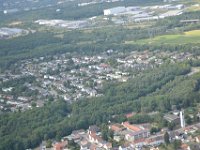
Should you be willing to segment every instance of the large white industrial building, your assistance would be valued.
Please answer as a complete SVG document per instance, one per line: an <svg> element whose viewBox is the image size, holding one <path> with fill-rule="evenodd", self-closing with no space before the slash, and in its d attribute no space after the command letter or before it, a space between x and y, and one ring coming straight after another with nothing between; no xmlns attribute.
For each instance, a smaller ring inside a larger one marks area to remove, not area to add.
<svg viewBox="0 0 200 150"><path fill-rule="evenodd" d="M165 13L160 15L159 18L163 19L164 18L172 16L175 16L180 15L184 12L181 10L173 10L169 11Z"/></svg>
<svg viewBox="0 0 200 150"><path fill-rule="evenodd" d="M124 7L114 7L116 8L106 9L104 10L104 14L105 16L112 15L118 15L116 14L122 13L126 11L126 8Z"/></svg>

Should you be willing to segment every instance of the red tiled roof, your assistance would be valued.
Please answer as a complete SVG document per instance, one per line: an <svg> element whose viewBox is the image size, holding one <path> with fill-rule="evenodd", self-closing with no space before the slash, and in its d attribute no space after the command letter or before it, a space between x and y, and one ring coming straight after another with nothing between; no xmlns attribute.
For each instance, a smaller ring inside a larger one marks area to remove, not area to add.
<svg viewBox="0 0 200 150"><path fill-rule="evenodd" d="M97 146L94 144L93 143L90 147L90 150L96 150Z"/></svg>
<svg viewBox="0 0 200 150"><path fill-rule="evenodd" d="M112 143L109 143L109 142L105 145L109 148L112 148Z"/></svg>
<svg viewBox="0 0 200 150"><path fill-rule="evenodd" d="M101 62L100 67L106 68L110 65L103 63L102 63Z"/></svg>
<svg viewBox="0 0 200 150"><path fill-rule="evenodd" d="M145 140L144 138L143 138L141 139L136 140L132 143L135 144L141 143L146 141Z"/></svg>
<svg viewBox="0 0 200 150"><path fill-rule="evenodd" d="M100 136L96 135L96 133L95 132L91 132L90 135L93 139L99 141L97 142L102 142L103 140Z"/></svg>
<svg viewBox="0 0 200 150"><path fill-rule="evenodd" d="M64 148L67 144L69 142L65 141L64 142L60 142L55 144L54 146L55 150L60 150L64 149Z"/></svg>
<svg viewBox="0 0 200 150"><path fill-rule="evenodd" d="M114 125L110 125L110 129L116 132L122 131L123 129L121 124L112 124Z"/></svg>
<svg viewBox="0 0 200 150"><path fill-rule="evenodd" d="M181 146L181 147L183 150L187 150L188 146L187 144L183 143Z"/></svg>
<svg viewBox="0 0 200 150"><path fill-rule="evenodd" d="M132 125L128 122L124 122L123 125L125 127L128 129L136 132L136 131L140 131L142 130L138 127L134 125Z"/></svg>
<svg viewBox="0 0 200 150"><path fill-rule="evenodd" d="M146 140L147 143L152 143L153 142L162 140L164 137L164 135L158 135L151 137L147 139Z"/></svg>

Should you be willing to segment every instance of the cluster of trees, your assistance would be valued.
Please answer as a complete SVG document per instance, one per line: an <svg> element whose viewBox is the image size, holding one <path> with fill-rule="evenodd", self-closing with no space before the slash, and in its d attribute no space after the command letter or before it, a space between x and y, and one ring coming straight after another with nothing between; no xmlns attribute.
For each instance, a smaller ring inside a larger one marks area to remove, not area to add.
<svg viewBox="0 0 200 150"><path fill-rule="evenodd" d="M128 119L130 123L134 124L147 123L148 123L154 120L153 119L151 116L144 114L137 114L132 117Z"/></svg>
<svg viewBox="0 0 200 150"><path fill-rule="evenodd" d="M16 87L20 85L23 85L25 83L32 83L36 81L34 80L36 80L34 76L27 76L25 77L17 78L4 82L3 81L0 85L0 88Z"/></svg>
<svg viewBox="0 0 200 150"><path fill-rule="evenodd" d="M62 131L59 130L59 123L66 117L67 119L67 115L70 111L70 110L69 106L65 103L61 101L60 103L47 104L44 108L40 109L35 108L35 109L25 112L27 113L22 113L4 114L0 116L0 125L1 123L0 132L0 148L1 150L6 149L17 149L21 150L30 147L34 147L39 144L40 144L41 140L46 139L55 138L59 139Z"/></svg>
<svg viewBox="0 0 200 150"><path fill-rule="evenodd" d="M172 105L174 105L178 108L176 109L184 108L192 106L197 102L200 100L198 100L198 96L199 96L197 92L199 89L195 87L199 86L199 83L197 78L199 78L199 75L197 75L192 78L185 77L183 76L177 77L172 81L167 83L166 85L159 89L158 90L147 97L141 98L143 108L145 108L145 111L151 111L157 108L162 112L168 110L170 110Z"/></svg>
<svg viewBox="0 0 200 150"><path fill-rule="evenodd" d="M38 94L38 90L30 90L30 89L26 87L25 83L30 84L35 84L36 82L35 77L31 76L25 76L27 77L23 77L14 79L4 82L0 83L0 90L1 92L2 88L6 88L13 87L13 90L9 92L7 92L15 97L18 96L36 96Z"/></svg>
<svg viewBox="0 0 200 150"><path fill-rule="evenodd" d="M80 146L76 143L75 144L74 140L70 140L68 143L68 147L66 148L69 148L71 150L80 150Z"/></svg>
<svg viewBox="0 0 200 150"><path fill-rule="evenodd" d="M109 129L107 124L102 124L101 127L102 138L106 141L111 141L112 140L114 135L113 131Z"/></svg>

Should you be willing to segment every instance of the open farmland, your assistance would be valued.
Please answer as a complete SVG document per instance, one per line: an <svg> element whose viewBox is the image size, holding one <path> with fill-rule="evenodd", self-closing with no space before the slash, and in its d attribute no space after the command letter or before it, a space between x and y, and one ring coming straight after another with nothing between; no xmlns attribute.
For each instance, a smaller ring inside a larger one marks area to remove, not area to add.
<svg viewBox="0 0 200 150"><path fill-rule="evenodd" d="M185 35L190 36L200 36L200 30L194 30L186 32L185 31Z"/></svg>
<svg viewBox="0 0 200 150"><path fill-rule="evenodd" d="M140 44L181 44L196 43L200 43L200 30L193 30L191 31L185 32L181 34L168 35L156 36L156 37L142 40L134 41L136 42L132 41L126 41L127 44L137 44L135 43Z"/></svg>

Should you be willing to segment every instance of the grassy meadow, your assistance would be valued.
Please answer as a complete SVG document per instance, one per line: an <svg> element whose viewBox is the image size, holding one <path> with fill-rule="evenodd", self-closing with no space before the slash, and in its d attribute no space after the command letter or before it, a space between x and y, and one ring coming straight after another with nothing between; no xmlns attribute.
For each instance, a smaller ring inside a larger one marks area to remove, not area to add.
<svg viewBox="0 0 200 150"><path fill-rule="evenodd" d="M193 30L191 31L185 32L181 34L168 35L164 35L158 36L151 38L142 40L132 41L126 41L127 44L183 44L196 43L200 43L200 30Z"/></svg>

